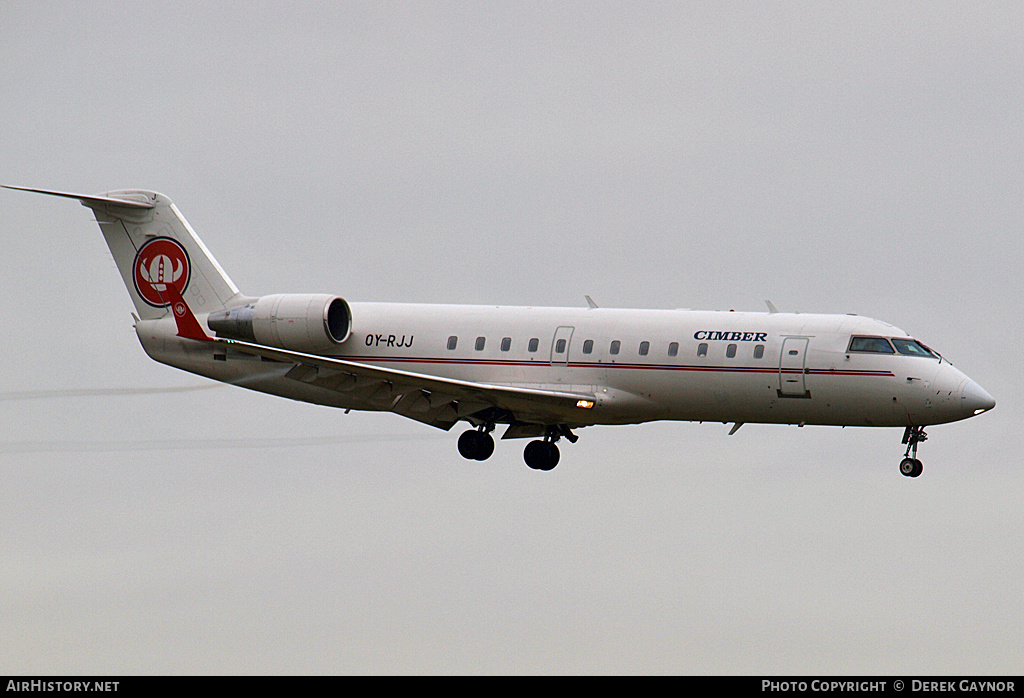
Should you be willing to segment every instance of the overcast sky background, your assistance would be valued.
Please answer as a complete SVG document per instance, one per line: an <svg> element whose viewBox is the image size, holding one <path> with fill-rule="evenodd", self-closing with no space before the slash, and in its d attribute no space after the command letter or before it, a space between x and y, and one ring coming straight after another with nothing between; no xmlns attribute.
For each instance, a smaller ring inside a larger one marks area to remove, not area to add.
<svg viewBox="0 0 1024 698"><path fill-rule="evenodd" d="M354 300L582 306L588 293L602 306L763 310L765 298L784 310L864 314L891 322L941 351L998 399L994 413L929 430L920 479L899 476L902 430L747 425L731 438L725 425L673 423L585 429L550 474L523 465L523 441L503 442L486 463L463 461L450 434L389 414L350 414L226 387L134 395L59 393L99 388L204 387L210 383L148 360L131 328L131 305L90 211L71 201L0 190L0 381L0 673L826 673L921 674L1019 673L1024 657L1024 544L1021 331L1024 174L1024 9L1018 2L835 3L387 3L7 2L0 4L0 183L92 193L136 186L170 195L244 293L329 292Z"/></svg>

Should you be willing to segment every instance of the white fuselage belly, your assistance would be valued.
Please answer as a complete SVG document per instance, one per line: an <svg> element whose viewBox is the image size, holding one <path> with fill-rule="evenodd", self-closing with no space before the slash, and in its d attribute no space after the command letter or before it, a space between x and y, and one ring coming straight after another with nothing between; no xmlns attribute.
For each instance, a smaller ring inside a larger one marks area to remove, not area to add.
<svg viewBox="0 0 1024 698"><path fill-rule="evenodd" d="M928 425L966 418L960 392L969 379L946 361L932 358L847 352L852 334L906 338L906 333L883 322L857 316L778 313L469 306L373 303L352 303L352 334L330 356L389 368L482 383L594 393L596 407L567 413L562 421L571 426L669 420L881 426ZM342 408L388 410L390 404L355 390L349 395L283 377L289 367L239 353L214 361L212 347L175 337L173 321L166 319L139 323L139 338L152 358L195 373L269 393Z"/></svg>

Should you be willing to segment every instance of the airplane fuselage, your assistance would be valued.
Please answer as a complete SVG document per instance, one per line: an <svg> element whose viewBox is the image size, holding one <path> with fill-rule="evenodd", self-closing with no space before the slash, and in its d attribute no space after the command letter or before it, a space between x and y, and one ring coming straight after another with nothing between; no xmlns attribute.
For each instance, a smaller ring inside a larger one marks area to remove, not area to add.
<svg viewBox="0 0 1024 698"><path fill-rule="evenodd" d="M351 336L326 355L361 363L468 381L594 394L594 406L564 410L561 421L571 427L671 420L871 426L930 425L964 419L985 406L972 398L970 378L940 357L850 351L851 337L910 338L905 332L883 322L855 315L481 306L374 303L353 303ZM244 353L203 346L176 337L173 320L139 322L139 338L152 358L201 375L300 400L351 409L389 410L388 395L353 387L349 392L329 390L288 377L286 369Z"/></svg>

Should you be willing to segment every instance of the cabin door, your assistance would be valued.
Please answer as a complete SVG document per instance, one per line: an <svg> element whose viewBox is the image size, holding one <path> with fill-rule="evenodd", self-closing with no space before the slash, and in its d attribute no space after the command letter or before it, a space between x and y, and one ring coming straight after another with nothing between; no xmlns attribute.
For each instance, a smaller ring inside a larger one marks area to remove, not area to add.
<svg viewBox="0 0 1024 698"><path fill-rule="evenodd" d="M805 378L805 369L806 355L809 339L804 337L787 337L783 342L780 361L779 379L780 383L779 392L780 397L809 397L806 387Z"/></svg>
<svg viewBox="0 0 1024 698"><path fill-rule="evenodd" d="M570 341L574 331L574 327L565 326L558 327L554 335L551 348L551 363L554 364L566 365L568 361Z"/></svg>

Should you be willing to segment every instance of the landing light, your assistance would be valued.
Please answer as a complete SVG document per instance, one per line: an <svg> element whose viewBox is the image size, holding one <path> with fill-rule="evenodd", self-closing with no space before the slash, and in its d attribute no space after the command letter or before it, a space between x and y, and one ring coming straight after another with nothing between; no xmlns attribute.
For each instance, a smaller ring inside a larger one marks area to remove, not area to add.
<svg viewBox="0 0 1024 698"><path fill-rule="evenodd" d="M980 409L976 409L973 414L976 415L978 415L988 410L985 409L987 408L978 408Z"/></svg>
<svg viewBox="0 0 1024 698"><path fill-rule="evenodd" d="M590 409L594 407L594 401L582 399L578 401L576 407L584 409Z"/></svg>

